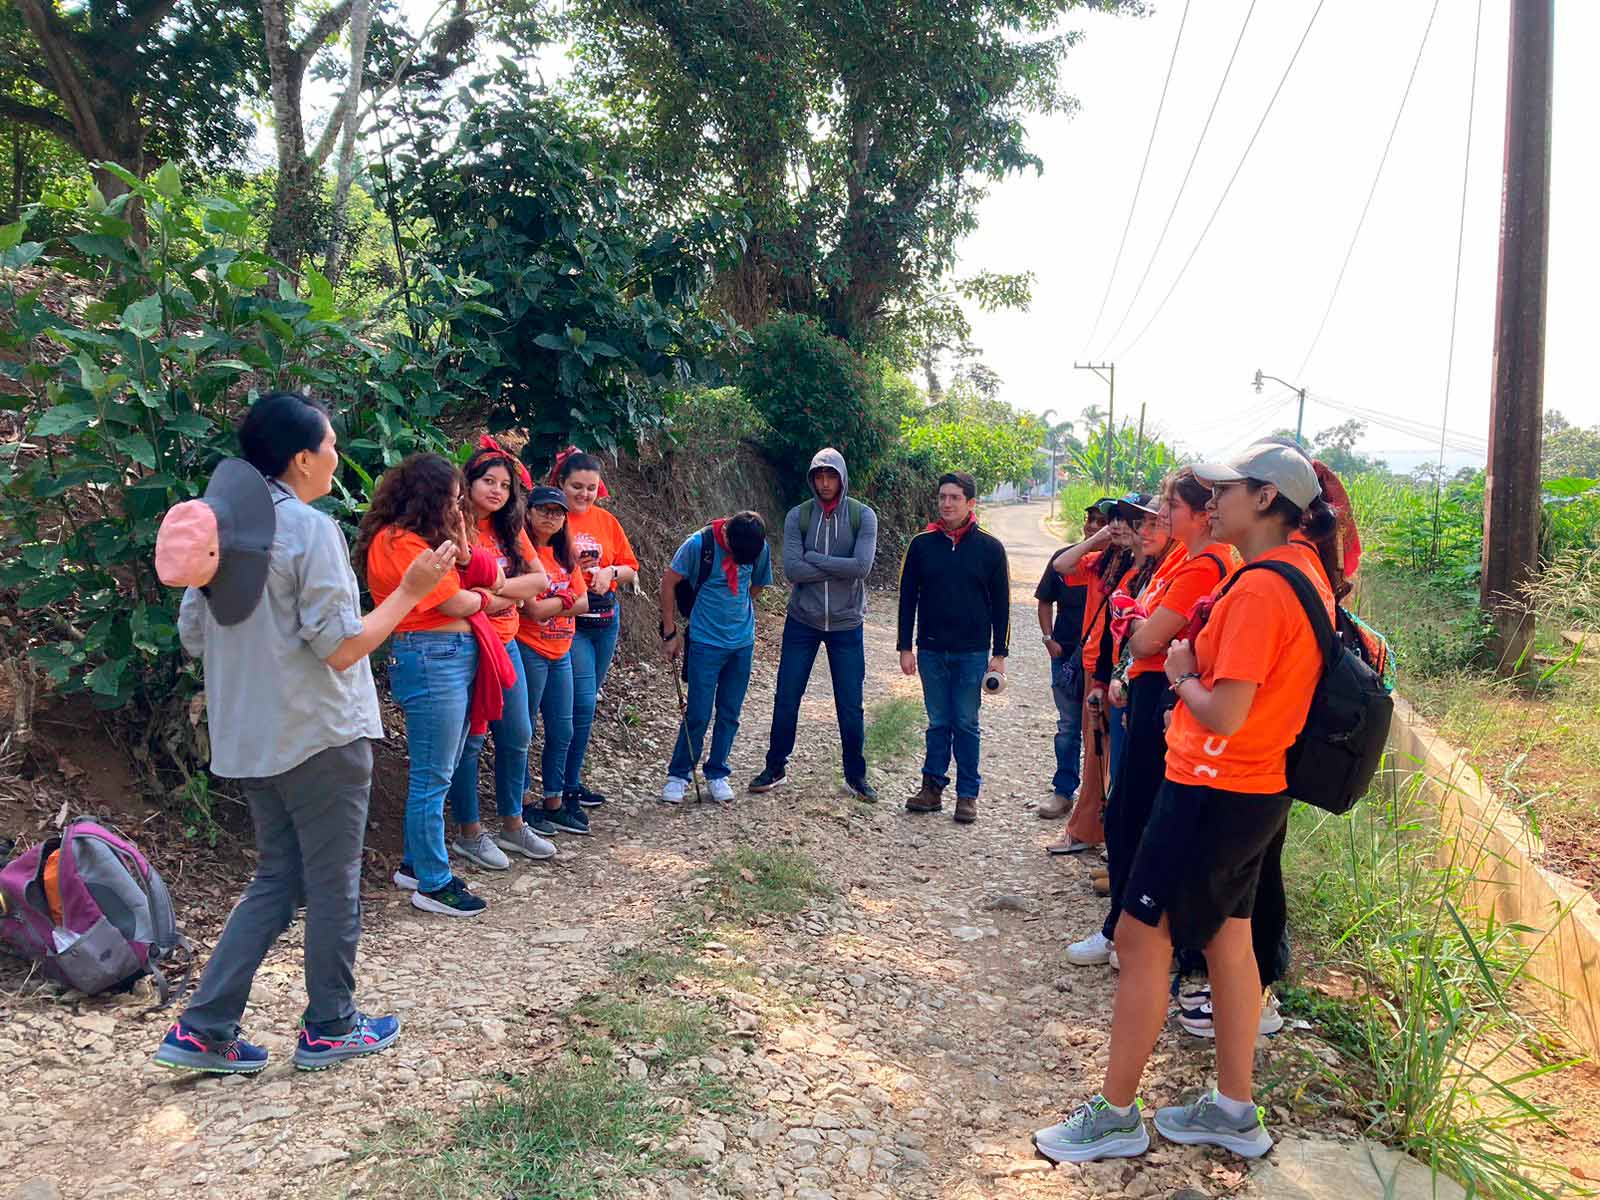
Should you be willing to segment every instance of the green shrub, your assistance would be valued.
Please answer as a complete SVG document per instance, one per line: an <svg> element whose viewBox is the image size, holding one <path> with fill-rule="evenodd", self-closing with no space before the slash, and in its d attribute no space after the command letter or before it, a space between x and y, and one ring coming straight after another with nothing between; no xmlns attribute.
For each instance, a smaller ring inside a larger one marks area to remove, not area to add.
<svg viewBox="0 0 1600 1200"><path fill-rule="evenodd" d="M892 442L895 428L891 402L869 366L845 342L826 333L812 317L785 314L757 327L742 365L740 388L771 429L765 448L791 498L804 495L806 470L815 451L828 444L840 448L861 467L875 463Z"/></svg>
<svg viewBox="0 0 1600 1200"><path fill-rule="evenodd" d="M134 742L147 765L167 754L181 762L199 756L192 723L184 718L198 671L182 657L174 625L179 593L161 586L152 564L155 533L167 507L201 493L219 458L236 452L232 428L248 404L265 391L308 389L334 410L346 469L325 506L348 521L363 507L372 475L414 449L440 447L438 421L453 401L449 367L465 355L451 329L478 286L460 279L412 316L417 332L370 342L336 307L328 281L308 270L303 293L274 278L279 266L248 245L249 215L228 199L188 193L170 164L143 181L119 171L132 191L107 205L98 196L56 217L79 231L61 243L23 242L23 223L0 228L0 406L17 413L18 436L0 447L0 605L16 614L8 634L61 691L88 693L98 706L148 720ZM137 238L125 211L134 195L142 201L149 238Z"/></svg>

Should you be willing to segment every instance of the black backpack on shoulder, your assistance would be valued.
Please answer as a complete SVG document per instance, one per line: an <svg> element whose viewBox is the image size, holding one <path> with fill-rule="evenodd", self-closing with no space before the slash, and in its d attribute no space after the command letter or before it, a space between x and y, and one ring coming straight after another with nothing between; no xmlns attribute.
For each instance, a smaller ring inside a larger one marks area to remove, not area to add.
<svg viewBox="0 0 1600 1200"><path fill-rule="evenodd" d="M692 580L688 577L680 579L675 586L674 593L678 609L686 620L691 616L698 593L709 578L713 563L715 547L714 535L709 525L699 531L700 544L698 565L695 576Z"/></svg>
<svg viewBox="0 0 1600 1200"><path fill-rule="evenodd" d="M1245 571L1264 569L1286 580L1300 603L1325 654L1324 669L1315 689L1304 727L1286 755L1287 792L1291 797L1333 814L1347 813L1368 790L1384 752L1393 713L1393 700L1379 675L1336 631L1315 588L1302 572L1288 563L1272 560L1248 564L1240 569L1219 596L1224 595ZM1336 613L1347 625L1350 619L1336 606Z"/></svg>

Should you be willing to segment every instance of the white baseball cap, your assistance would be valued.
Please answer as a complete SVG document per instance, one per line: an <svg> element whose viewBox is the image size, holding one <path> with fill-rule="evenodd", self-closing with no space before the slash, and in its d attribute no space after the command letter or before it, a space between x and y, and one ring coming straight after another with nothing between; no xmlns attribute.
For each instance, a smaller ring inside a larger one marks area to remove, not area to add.
<svg viewBox="0 0 1600 1200"><path fill-rule="evenodd" d="M1228 463L1201 463L1193 467L1194 476L1207 483L1221 483L1250 480L1271 484L1287 499L1298 508L1305 509L1321 495L1321 487L1310 459L1300 447L1271 442L1260 442L1249 447Z"/></svg>

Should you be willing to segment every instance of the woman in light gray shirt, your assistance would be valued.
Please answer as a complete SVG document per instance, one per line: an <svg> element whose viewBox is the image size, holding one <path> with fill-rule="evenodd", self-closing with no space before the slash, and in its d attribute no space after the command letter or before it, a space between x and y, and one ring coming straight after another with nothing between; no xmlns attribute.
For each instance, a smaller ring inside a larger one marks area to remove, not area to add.
<svg viewBox="0 0 1600 1200"><path fill-rule="evenodd" d="M416 559L395 592L364 618L344 536L333 521L310 504L329 493L338 458L335 435L323 406L295 395L280 392L257 399L238 430L242 456L266 478L274 507L275 528L263 594L247 618L220 625L203 592L190 587L180 605L179 630L184 649L203 660L212 772L239 781L252 813L257 849L256 874L229 918L190 1005L168 1032L154 1058L163 1067L219 1073L257 1073L267 1066L267 1051L242 1039L239 1025L256 970L301 905L306 908L305 979L308 998L294 1056L295 1067L311 1071L390 1046L399 1035L398 1019L361 1014L354 1005L354 965L360 930L359 884L373 761L370 741L384 736L368 656L455 564L455 547L450 541Z"/></svg>

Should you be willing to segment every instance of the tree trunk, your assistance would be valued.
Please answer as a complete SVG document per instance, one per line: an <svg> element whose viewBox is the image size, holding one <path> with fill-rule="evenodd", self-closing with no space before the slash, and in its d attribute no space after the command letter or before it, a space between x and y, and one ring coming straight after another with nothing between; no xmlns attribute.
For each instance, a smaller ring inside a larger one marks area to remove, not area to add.
<svg viewBox="0 0 1600 1200"><path fill-rule="evenodd" d="M350 18L351 58L350 76L344 101L342 130L337 161L336 187L332 206L330 242L323 272L335 285L344 271L346 248L349 242L348 202L355 166L356 141L360 122L361 99L368 35L372 18L372 0L354 0Z"/></svg>
<svg viewBox="0 0 1600 1200"><path fill-rule="evenodd" d="M295 273L303 256L309 235L317 227L315 173L306 155L301 101L305 65L291 41L287 0L263 0L262 9L278 169L267 249L269 254Z"/></svg>

